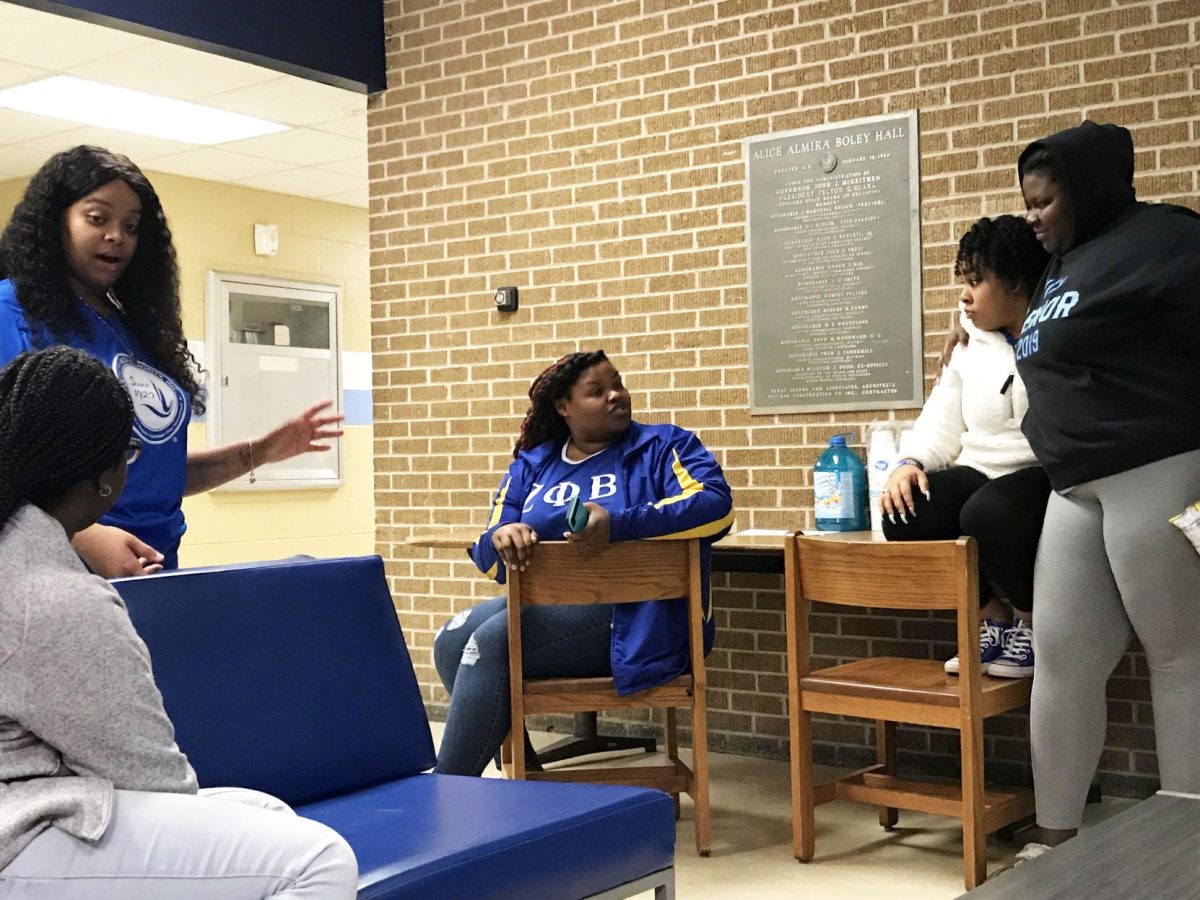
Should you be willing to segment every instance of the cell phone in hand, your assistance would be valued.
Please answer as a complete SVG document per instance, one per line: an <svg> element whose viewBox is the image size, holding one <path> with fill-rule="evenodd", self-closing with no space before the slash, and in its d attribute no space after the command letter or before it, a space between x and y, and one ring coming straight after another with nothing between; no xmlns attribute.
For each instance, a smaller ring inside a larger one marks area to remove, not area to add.
<svg viewBox="0 0 1200 900"><path fill-rule="evenodd" d="M589 515L589 509L576 497L569 502L566 514L566 521L568 530L573 533L577 533L583 530L588 521Z"/></svg>

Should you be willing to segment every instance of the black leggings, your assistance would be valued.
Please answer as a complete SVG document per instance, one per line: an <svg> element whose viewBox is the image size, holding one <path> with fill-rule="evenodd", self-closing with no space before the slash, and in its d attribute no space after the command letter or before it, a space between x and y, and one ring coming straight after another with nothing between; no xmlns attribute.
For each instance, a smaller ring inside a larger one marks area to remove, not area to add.
<svg viewBox="0 0 1200 900"><path fill-rule="evenodd" d="M1016 609L1032 611L1034 563L1050 490L1048 479L1042 467L1034 466L992 479L969 467L954 466L928 474L930 501L914 487L915 516L909 515L907 525L898 520L894 525L884 514L883 531L888 541L953 539L965 534L974 537L978 543L981 605L998 596L1006 597Z"/></svg>

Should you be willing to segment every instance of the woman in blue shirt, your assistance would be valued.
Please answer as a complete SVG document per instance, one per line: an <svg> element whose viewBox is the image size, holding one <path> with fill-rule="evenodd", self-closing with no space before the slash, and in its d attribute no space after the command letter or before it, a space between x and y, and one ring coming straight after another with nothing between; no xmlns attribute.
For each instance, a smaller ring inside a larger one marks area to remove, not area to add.
<svg viewBox="0 0 1200 900"><path fill-rule="evenodd" d="M79 146L55 155L34 175L0 239L0 366L23 352L63 343L86 351L109 366L130 394L136 413L134 432L143 449L118 504L99 523L77 534L73 545L92 570L107 577L143 574L177 566L177 551L186 526L181 506L183 496L203 492L251 471L255 466L283 460L304 452L329 448L322 442L343 433L334 426L342 417L324 412L330 403L317 404L258 439L201 451L187 450L187 426L193 409L203 412L197 366L186 345L181 322L178 267L172 237L157 193L141 171L127 158L96 147Z"/></svg>
<svg viewBox="0 0 1200 900"><path fill-rule="evenodd" d="M525 568L541 540L567 539L583 555L601 554L610 542L651 538L701 538L703 594L707 611L711 544L725 534L733 520L731 493L718 464L693 433L671 425L647 425L631 420L631 399L619 373L602 351L567 354L536 378L529 392L531 402L509 467L492 504L488 525L470 553L480 571L504 584L508 567ZM523 614L523 663L530 677L613 677L618 693L627 695L664 683L684 671L688 664L686 605L682 599L610 606L536 606ZM507 624L504 597L496 597L456 616L436 634L434 663L451 699L436 771L449 774L480 775L509 731ZM567 529L566 511L573 500L582 500L589 514L586 526L575 534ZM711 648L715 632L710 610L704 623L705 653Z"/></svg>

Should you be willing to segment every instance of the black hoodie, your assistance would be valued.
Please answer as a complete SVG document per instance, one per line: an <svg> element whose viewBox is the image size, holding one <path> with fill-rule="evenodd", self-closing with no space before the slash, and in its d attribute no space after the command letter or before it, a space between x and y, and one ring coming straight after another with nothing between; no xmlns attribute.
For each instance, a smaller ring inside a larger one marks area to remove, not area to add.
<svg viewBox="0 0 1200 900"><path fill-rule="evenodd" d="M1200 447L1200 215L1180 206L1136 202L1132 185L1133 146L1129 131L1118 126L1087 122L1030 144L1019 158L1019 176L1032 150L1044 146L1054 154L1075 214L1075 243L1064 253L1053 256L1037 289L1017 347L1018 369L1028 391L1029 406L1022 428L1056 490L1121 472Z"/></svg>

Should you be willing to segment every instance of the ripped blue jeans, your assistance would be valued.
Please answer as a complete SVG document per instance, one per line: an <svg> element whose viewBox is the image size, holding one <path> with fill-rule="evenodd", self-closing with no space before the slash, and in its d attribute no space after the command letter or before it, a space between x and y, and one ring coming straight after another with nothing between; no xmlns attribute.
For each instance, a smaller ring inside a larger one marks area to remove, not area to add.
<svg viewBox="0 0 1200 900"><path fill-rule="evenodd" d="M433 653L435 666L451 699L435 772L443 774L479 776L497 752L510 727L506 597L496 597L457 615L439 630L435 638ZM586 606L532 606L522 611L523 673L530 678L611 676L610 658L612 605Z"/></svg>

